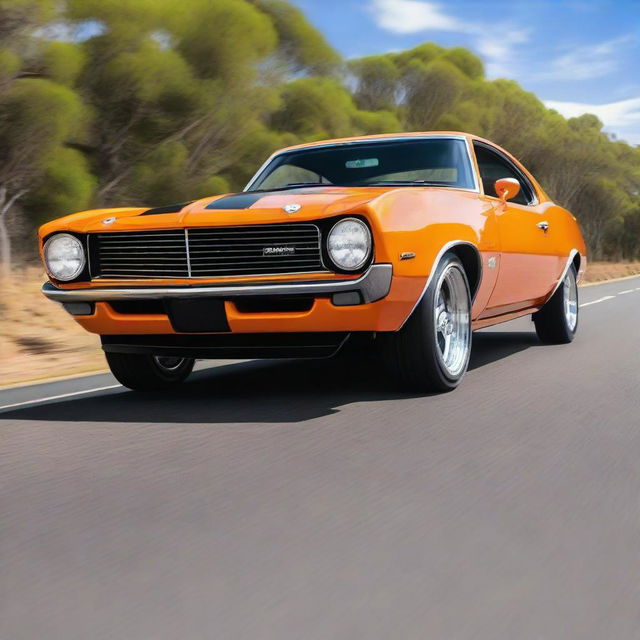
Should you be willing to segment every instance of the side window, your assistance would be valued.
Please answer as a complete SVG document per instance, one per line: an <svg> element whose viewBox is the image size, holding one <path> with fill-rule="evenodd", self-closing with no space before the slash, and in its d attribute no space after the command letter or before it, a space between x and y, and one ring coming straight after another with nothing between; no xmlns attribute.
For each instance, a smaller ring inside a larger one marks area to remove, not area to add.
<svg viewBox="0 0 640 640"><path fill-rule="evenodd" d="M495 190L495 181L501 178L514 178L518 180L521 186L520 193L510 201L522 205L528 205L534 200L534 194L532 186L523 174L513 165L500 155L494 152L482 145L474 144L474 148L481 178L485 194L493 197L497 197Z"/></svg>

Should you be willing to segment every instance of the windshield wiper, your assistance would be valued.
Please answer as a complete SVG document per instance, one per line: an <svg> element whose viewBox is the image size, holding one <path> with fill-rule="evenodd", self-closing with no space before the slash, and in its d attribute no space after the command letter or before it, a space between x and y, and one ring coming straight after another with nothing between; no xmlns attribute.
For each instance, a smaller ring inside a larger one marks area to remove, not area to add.
<svg viewBox="0 0 640 640"><path fill-rule="evenodd" d="M451 182L443 182L420 180L383 180L367 183L368 186L383 185L392 185L396 184L401 185L408 185L431 186L453 186Z"/></svg>
<svg viewBox="0 0 640 640"><path fill-rule="evenodd" d="M327 183L317 182L301 182L297 183L289 183L283 186L266 189L257 189L252 191L260 192L277 191L299 188L306 187L315 187L324 186L322 187L336 186Z"/></svg>

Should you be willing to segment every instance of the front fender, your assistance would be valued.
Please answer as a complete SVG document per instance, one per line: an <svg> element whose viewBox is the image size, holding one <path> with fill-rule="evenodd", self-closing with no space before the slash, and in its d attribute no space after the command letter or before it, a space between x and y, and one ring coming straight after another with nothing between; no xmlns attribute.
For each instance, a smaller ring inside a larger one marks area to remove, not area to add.
<svg viewBox="0 0 640 640"><path fill-rule="evenodd" d="M449 251L456 251L464 264L470 284L473 299L483 289L478 301L481 307L486 297L484 289L490 288L491 284L482 286L482 274L483 252L493 253L497 251L497 233L492 227L495 217L491 206L478 200L476 194L441 190L411 189L391 192L371 203L366 213L371 226L375 244L375 261L392 263L395 278L400 278L407 283L407 291L411 291L411 304L407 307L402 325L406 321L422 298L441 259Z"/></svg>

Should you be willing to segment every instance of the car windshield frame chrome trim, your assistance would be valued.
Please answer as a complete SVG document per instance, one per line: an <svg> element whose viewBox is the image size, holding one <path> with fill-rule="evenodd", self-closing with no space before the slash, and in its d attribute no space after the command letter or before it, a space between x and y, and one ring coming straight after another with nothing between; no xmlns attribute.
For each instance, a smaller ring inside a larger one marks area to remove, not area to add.
<svg viewBox="0 0 640 640"><path fill-rule="evenodd" d="M399 136L381 138L375 138L339 141L323 144L311 144L299 147L295 149L280 151L273 154L265 161L244 188L242 192L248 192L261 176L269 165L278 157L307 149L319 149L340 146L350 146L391 142L400 142L420 140L464 140L469 166L473 179L474 188L443 185L435 188L444 188L476 193L480 193L479 179L469 138L463 135L444 135L436 134L434 135ZM391 185L378 185L372 184L367 187L392 188L434 188L421 185L406 185L395 187ZM327 187L340 187L341 185L326 184Z"/></svg>

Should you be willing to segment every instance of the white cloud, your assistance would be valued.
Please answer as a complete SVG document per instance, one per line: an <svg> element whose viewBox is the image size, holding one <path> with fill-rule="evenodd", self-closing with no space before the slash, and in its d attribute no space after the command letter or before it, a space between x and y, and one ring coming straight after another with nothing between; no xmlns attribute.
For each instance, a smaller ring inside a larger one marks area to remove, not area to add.
<svg viewBox="0 0 640 640"><path fill-rule="evenodd" d="M511 21L482 23L463 20L451 14L448 5L428 0L369 0L369 11L379 27L397 35L405 35L433 31L456 33L464 36L485 62L486 71L488 78L507 77L517 77L540 82L578 82L606 76L616 71L625 59L624 51L638 44L637 34L624 35L605 41L562 51L553 60L547 61L548 51L545 56L538 56L535 50L525 44L530 42L531 31ZM605 105L578 105L574 103L558 103L573 108L583 107L597 114L604 113L601 118L609 127L616 126L630 139L640 143L639 136L635 133L628 134L629 121L637 117L637 109L628 106L629 100ZM610 124L617 118L623 118L625 125ZM532 62L533 57L540 58L537 62Z"/></svg>
<svg viewBox="0 0 640 640"><path fill-rule="evenodd" d="M539 74L537 79L567 81L592 79L608 75L617 69L622 59L621 53L626 46L635 42L635 35L625 35L614 39L586 46L578 47L550 61L547 70Z"/></svg>
<svg viewBox="0 0 640 640"><path fill-rule="evenodd" d="M433 30L469 33L476 31L472 27L444 13L440 6L434 3L417 0L372 0L371 9L379 26L394 33L401 34L417 33L422 31Z"/></svg>
<svg viewBox="0 0 640 640"><path fill-rule="evenodd" d="M606 104L594 104L548 100L544 102L546 106L557 111L566 117L577 117L586 113L594 114L604 123L606 130L614 133L620 138L624 139L633 144L640 144L640 97Z"/></svg>
<svg viewBox="0 0 640 640"><path fill-rule="evenodd" d="M486 61L487 73L490 77L513 75L513 67L517 58L516 47L529 39L529 31L510 24L488 24L468 23L446 13L440 4L423 0L371 0L370 9L378 26L395 34L402 35L431 31L444 31L468 35L473 37L476 49Z"/></svg>
<svg viewBox="0 0 640 640"><path fill-rule="evenodd" d="M529 38L529 30L521 29L515 27L505 26L502 29L502 34L499 39L492 35L488 35L480 36L476 43L476 47L480 55L484 57L487 63L486 70L489 77L498 77L511 76L515 75L515 71L514 67L517 63L518 59L518 55L517 46L527 42Z"/></svg>

